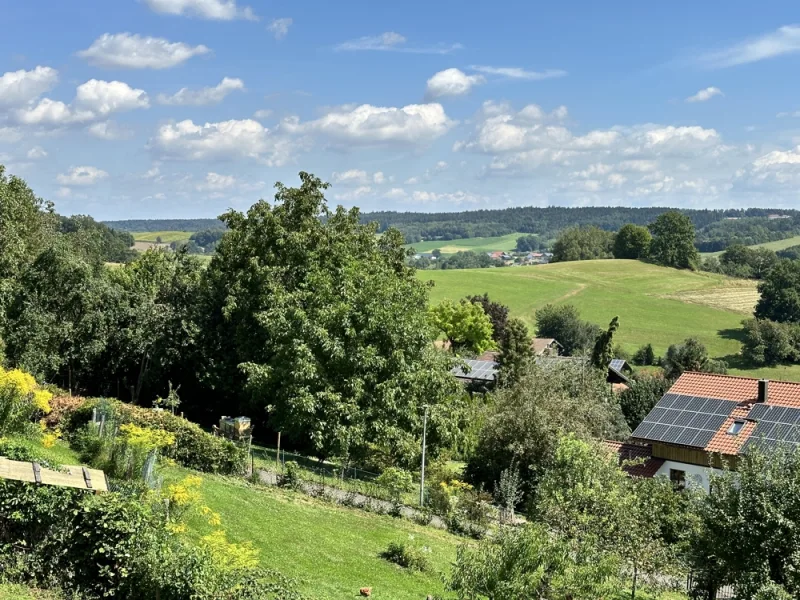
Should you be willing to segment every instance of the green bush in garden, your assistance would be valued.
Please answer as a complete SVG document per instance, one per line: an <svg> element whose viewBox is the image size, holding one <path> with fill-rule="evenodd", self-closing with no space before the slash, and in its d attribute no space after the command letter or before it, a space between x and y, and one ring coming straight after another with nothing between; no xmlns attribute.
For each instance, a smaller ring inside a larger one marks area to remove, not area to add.
<svg viewBox="0 0 800 600"><path fill-rule="evenodd" d="M175 445L164 449L161 454L176 461L183 466L205 472L228 474L244 474L247 463L247 454L245 450L226 439L209 434L196 424L168 412L142 408L114 400L102 399L91 399L82 405L66 419L65 430L72 435L90 421L95 408L117 425L132 424L145 428L160 429L170 432L175 435Z"/></svg>

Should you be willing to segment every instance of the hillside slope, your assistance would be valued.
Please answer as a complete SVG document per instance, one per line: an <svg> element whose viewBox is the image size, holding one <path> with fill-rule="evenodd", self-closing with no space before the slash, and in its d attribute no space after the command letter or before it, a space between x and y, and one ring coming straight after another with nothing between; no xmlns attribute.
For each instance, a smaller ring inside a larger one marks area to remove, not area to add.
<svg viewBox="0 0 800 600"><path fill-rule="evenodd" d="M732 372L778 379L800 380L800 366L746 370L739 360L741 321L750 314L757 300L756 282L729 278L708 273L683 271L628 260L601 260L550 264L541 266L468 270L418 271L419 279L435 281L430 301L437 302L445 298L458 299L467 295L488 293L492 299L505 303L511 308L511 312L533 327L535 310L548 303L570 303L578 307L583 317L604 327L615 316L619 315L621 326L615 339L631 352L644 343L652 343L657 353L663 354L671 344L694 335L704 343L713 357L728 359Z"/></svg>

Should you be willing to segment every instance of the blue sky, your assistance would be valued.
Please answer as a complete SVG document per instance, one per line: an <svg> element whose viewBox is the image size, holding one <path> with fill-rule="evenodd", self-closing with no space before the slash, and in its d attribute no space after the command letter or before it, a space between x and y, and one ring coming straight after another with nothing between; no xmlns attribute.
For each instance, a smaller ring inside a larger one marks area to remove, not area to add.
<svg viewBox="0 0 800 600"><path fill-rule="evenodd" d="M403 2L271 2L226 0L30 0L6 4L0 50L0 161L66 214L87 213L101 219L216 216L230 207L243 210L260 197L270 198L275 181L296 184L298 170L309 171L332 183L329 201L370 210L450 211L523 205L605 205L711 207L762 206L796 208L800 197L800 6L795 2L626 2Z"/></svg>

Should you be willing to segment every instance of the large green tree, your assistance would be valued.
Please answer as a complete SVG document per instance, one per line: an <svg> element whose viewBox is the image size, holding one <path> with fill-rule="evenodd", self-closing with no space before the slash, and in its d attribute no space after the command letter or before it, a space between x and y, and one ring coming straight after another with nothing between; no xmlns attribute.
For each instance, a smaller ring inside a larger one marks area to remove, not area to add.
<svg viewBox="0 0 800 600"><path fill-rule="evenodd" d="M649 225L649 229L653 237L650 247L650 258L658 264L665 266L684 269L693 269L698 265L699 254L695 246L695 229L694 225L689 217L677 211L668 211L659 216L654 222Z"/></svg>
<svg viewBox="0 0 800 600"><path fill-rule="evenodd" d="M12 364L21 366L45 381L53 382L70 389L86 389L95 376L99 358L106 350L110 337L116 330L115 318L118 299L102 264L88 262L63 239L43 251L19 276L19 284L9 304L5 329L6 353Z"/></svg>
<svg viewBox="0 0 800 600"><path fill-rule="evenodd" d="M617 232L614 242L614 258L621 259L639 259L646 258L649 254L652 237L647 227L631 224L626 224Z"/></svg>
<svg viewBox="0 0 800 600"><path fill-rule="evenodd" d="M505 330L505 334L501 342L498 360L500 367L500 378L503 385L512 385L523 374L535 357L531 337L524 322L517 318L511 318Z"/></svg>
<svg viewBox="0 0 800 600"><path fill-rule="evenodd" d="M778 322L800 322L800 261L793 261L784 259L768 273L758 287L760 298L756 306L755 313L756 318L767 319Z"/></svg>
<svg viewBox="0 0 800 600"><path fill-rule="evenodd" d="M572 305L556 305L548 304L536 311L535 315L537 332L537 337L554 338L561 344L563 353L568 356L580 355L592 348L600 332L600 328L594 324L581 320L578 309Z"/></svg>
<svg viewBox="0 0 800 600"><path fill-rule="evenodd" d="M482 305L465 300L457 303L450 300L444 300L430 309L431 321L436 330L444 334L454 352L464 351L479 354L493 347L492 335L493 331L491 318L484 312Z"/></svg>
<svg viewBox="0 0 800 600"><path fill-rule="evenodd" d="M726 471L712 478L710 493L697 497L696 506L700 524L692 540L691 551L692 567L710 589L727 583L736 584L739 598L754 598L762 588L777 585L785 588L791 598L798 598L800 591L800 453L787 449L771 449L768 455L753 451L740 457L735 471Z"/></svg>
<svg viewBox="0 0 800 600"><path fill-rule="evenodd" d="M718 373L727 373L727 364L723 361L710 358L706 347L695 338L687 338L683 343L671 345L661 362L667 378L674 379L687 371Z"/></svg>
<svg viewBox="0 0 800 600"><path fill-rule="evenodd" d="M2 309L8 301L15 279L35 258L38 254L49 242L55 230L55 218L52 213L52 205L37 197L23 180L14 176L6 176L4 166L0 164L0 320L2 316Z"/></svg>
<svg viewBox="0 0 800 600"><path fill-rule="evenodd" d="M553 261L557 262L613 258L614 233L592 226L582 226L565 229L559 236L553 246Z"/></svg>
<svg viewBox="0 0 800 600"><path fill-rule="evenodd" d="M461 388L449 372L450 360L432 347L434 334L427 315L428 289L405 264L407 256L401 235L392 229L377 238L374 226L359 224L359 210L328 209L324 196L327 185L309 173L300 173L301 187L291 188L278 184L274 204L259 200L245 215L234 210L221 216L228 228L204 276L203 329L208 380L228 399L235 400L237 389L243 385L252 405L268 413L272 427L313 448L320 458L337 454L360 459L374 450L399 463L415 464L422 434L423 404L429 405L428 442L433 450L459 436Z"/></svg>
<svg viewBox="0 0 800 600"><path fill-rule="evenodd" d="M522 486L528 501L536 488L538 482L552 462L559 439L564 433L573 433L581 439L623 439L630 433L620 410L617 399L605 381L605 374L589 367L572 361L560 362L543 366L532 363L517 379L513 385L498 390L465 471L468 480L475 485L490 489L500 480L502 472L514 465L519 465Z"/></svg>
<svg viewBox="0 0 800 600"><path fill-rule="evenodd" d="M492 338L496 344L500 344L505 336L507 325L509 321L509 307L499 302L490 300L488 293L481 295L468 296L467 299L474 304L480 305L490 320L492 325Z"/></svg>

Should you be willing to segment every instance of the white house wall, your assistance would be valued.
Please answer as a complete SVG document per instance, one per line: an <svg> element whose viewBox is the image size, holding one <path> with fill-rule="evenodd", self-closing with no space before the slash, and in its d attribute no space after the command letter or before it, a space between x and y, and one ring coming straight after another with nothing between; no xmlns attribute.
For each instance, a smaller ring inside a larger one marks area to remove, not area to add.
<svg viewBox="0 0 800 600"><path fill-rule="evenodd" d="M686 475L686 485L696 485L701 486L707 493L710 488L710 476L711 472L721 473L722 471L718 469L673 461L666 460L657 472L655 476L662 476L669 478L671 469L684 471Z"/></svg>

